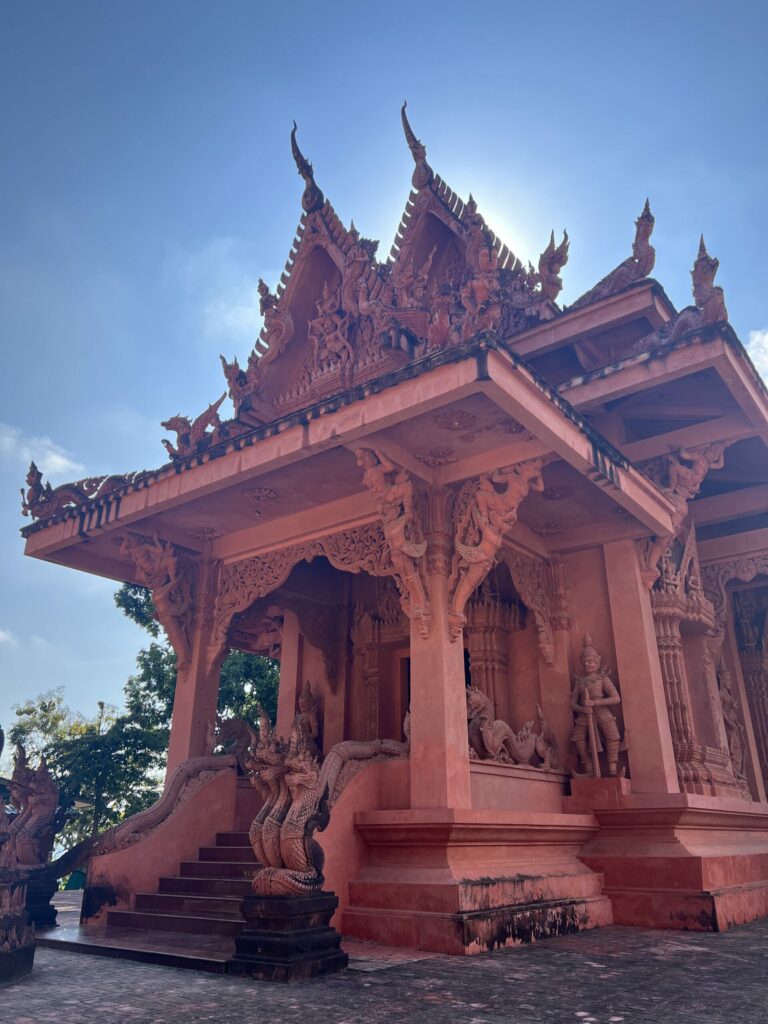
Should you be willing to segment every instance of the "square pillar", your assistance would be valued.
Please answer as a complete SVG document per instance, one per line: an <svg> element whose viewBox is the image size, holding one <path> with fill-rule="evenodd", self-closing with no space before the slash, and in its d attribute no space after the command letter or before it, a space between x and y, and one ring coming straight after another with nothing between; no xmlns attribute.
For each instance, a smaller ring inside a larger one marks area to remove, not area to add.
<svg viewBox="0 0 768 1024"><path fill-rule="evenodd" d="M622 540L603 546L618 676L626 731L633 793L678 793L679 787L649 593L641 577L637 548L634 540Z"/></svg>
<svg viewBox="0 0 768 1024"><path fill-rule="evenodd" d="M298 707L298 698L301 688L301 652L302 640L296 613L285 608L282 613L283 617L277 711L277 719L275 725L275 732L278 737L289 738Z"/></svg>
<svg viewBox="0 0 768 1024"><path fill-rule="evenodd" d="M439 571L429 574L429 589L431 608L431 625L427 638L422 635L420 621L412 617L410 630L411 680L410 726L411 733L410 776L411 808L471 808L467 716L464 673L464 651L461 639L451 640L448 621L449 607L448 578Z"/></svg>
<svg viewBox="0 0 768 1024"><path fill-rule="evenodd" d="M177 766L190 758L203 756L210 752L208 745L210 731L217 709L221 666L227 649L216 651L209 646L212 616L216 594L216 566L207 560L200 567L196 580L191 649L189 656L183 658L177 649L177 670L166 773L166 782Z"/></svg>

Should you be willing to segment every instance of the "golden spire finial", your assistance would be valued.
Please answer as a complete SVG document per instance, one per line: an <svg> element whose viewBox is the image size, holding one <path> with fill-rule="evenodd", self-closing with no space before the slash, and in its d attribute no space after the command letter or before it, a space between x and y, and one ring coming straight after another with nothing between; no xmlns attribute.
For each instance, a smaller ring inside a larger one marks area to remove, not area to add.
<svg viewBox="0 0 768 1024"><path fill-rule="evenodd" d="M415 135L410 124L406 113L407 101L404 101L401 110L401 119L406 140L416 165L412 177L412 183L415 189L419 190L429 185L433 178L433 172L426 160L426 147Z"/></svg>
<svg viewBox="0 0 768 1024"><path fill-rule="evenodd" d="M313 165L303 156L296 139L297 125L294 119L291 134L291 151L299 174L305 182L305 188L302 198L302 207L306 213L310 213L320 208L324 202L324 196L314 180Z"/></svg>

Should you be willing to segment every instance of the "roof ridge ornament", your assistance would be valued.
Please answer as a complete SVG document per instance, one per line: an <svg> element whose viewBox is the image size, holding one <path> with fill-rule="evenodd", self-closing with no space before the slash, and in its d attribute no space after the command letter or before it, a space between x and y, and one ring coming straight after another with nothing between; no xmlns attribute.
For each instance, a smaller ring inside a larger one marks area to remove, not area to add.
<svg viewBox="0 0 768 1024"><path fill-rule="evenodd" d="M302 197L302 209L308 214L321 208L325 200L324 196L314 180L313 165L303 156L296 139L297 125L294 119L291 134L291 151L299 174L305 182L305 188Z"/></svg>
<svg viewBox="0 0 768 1024"><path fill-rule="evenodd" d="M406 140L416 165L412 177L412 184L415 189L420 190L428 186L434 178L434 172L426 160L426 147L415 135L410 124L406 113L407 101L404 101L401 110L401 119Z"/></svg>

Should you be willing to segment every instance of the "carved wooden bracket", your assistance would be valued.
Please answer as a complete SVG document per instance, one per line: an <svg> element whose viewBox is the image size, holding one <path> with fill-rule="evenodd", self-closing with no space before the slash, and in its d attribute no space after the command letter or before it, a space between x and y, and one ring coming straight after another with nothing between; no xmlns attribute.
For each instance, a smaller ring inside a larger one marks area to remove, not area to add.
<svg viewBox="0 0 768 1024"><path fill-rule="evenodd" d="M168 542L161 541L156 534L152 538L133 532L124 534L121 544L121 554L128 556L135 565L137 581L151 591L157 618L163 627L176 654L179 669L184 669L191 659L193 642L195 606L194 602L197 571L196 561L188 553Z"/></svg>
<svg viewBox="0 0 768 1024"><path fill-rule="evenodd" d="M543 490L542 460L536 459L466 481L457 493L453 514L455 552L451 578L452 599L450 617L451 638L455 640L459 638L466 620L464 612L467 601L497 562L505 531L516 522L519 506L531 490Z"/></svg>
<svg viewBox="0 0 768 1024"><path fill-rule="evenodd" d="M431 615L424 562L427 546L418 509L412 481L409 472L392 462L383 454L372 449L362 448L356 450L356 460L363 470L363 480L373 497L380 515L383 533L388 547L403 608L409 618L416 621L424 638L429 635Z"/></svg>

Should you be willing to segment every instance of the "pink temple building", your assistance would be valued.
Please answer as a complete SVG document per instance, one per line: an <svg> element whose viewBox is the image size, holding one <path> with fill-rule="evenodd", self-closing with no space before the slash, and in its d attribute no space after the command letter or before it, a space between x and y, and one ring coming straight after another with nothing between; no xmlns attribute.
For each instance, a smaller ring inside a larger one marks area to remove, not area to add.
<svg viewBox="0 0 768 1024"><path fill-rule="evenodd" d="M342 224L292 135L293 154L304 185L300 221L277 291L260 284L264 329L245 365L222 361L235 416L223 419L224 395L196 419L167 420L169 460L158 469L50 488L32 466L23 505L34 521L23 529L28 555L148 588L179 662L165 794L158 806L98 848L89 863L83 926L219 935L233 944L244 923L238 901L252 890L266 896L334 891L339 903L332 923L345 935L460 955L609 923L718 931L768 914L768 395L728 320L715 260L701 243L693 268L693 304L678 312L652 274L654 218L647 203L637 220L631 255L570 306L558 305L569 240L552 237L535 266L525 265L494 235L472 200L461 200L430 166L402 108L403 125L414 163L412 187L390 256L381 263L375 243ZM233 648L280 658L278 721L249 723L234 754L214 754L219 668Z"/></svg>

